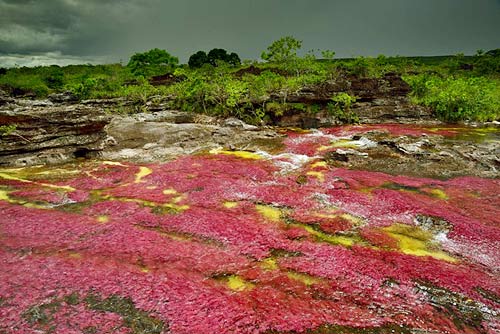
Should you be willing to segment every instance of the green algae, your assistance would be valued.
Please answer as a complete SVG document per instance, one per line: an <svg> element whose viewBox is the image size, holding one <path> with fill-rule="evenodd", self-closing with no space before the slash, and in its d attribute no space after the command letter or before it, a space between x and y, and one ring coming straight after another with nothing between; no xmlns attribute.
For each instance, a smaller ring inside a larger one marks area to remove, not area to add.
<svg viewBox="0 0 500 334"><path fill-rule="evenodd" d="M124 326L130 329L132 334L142 334L146 333L155 334L160 334L167 330L168 333L168 325L144 311L136 308L131 298L112 295L106 298L102 298L98 294L90 293L83 300L88 308L95 311L116 313L122 317Z"/></svg>
<svg viewBox="0 0 500 334"><path fill-rule="evenodd" d="M396 183L386 183L382 185L382 188L387 189L413 193L423 195L429 196L438 199L443 200L447 200L450 198L447 194L443 189L434 187L428 187L420 188L412 186L404 185Z"/></svg>

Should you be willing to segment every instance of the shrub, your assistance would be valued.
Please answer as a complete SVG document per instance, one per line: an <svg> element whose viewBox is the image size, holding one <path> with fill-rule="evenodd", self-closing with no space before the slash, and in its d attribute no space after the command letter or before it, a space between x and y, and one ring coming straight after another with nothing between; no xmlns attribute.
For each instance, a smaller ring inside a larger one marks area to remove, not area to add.
<svg viewBox="0 0 500 334"><path fill-rule="evenodd" d="M328 112L338 120L343 123L355 123L359 122L359 118L356 114L352 113L351 108L352 104L356 101L356 97L350 95L346 93L342 92L343 93L338 93L331 97L332 102L328 103L327 108Z"/></svg>
<svg viewBox="0 0 500 334"><path fill-rule="evenodd" d="M170 55L167 51L156 48L143 53L137 53L132 56L127 66L131 71L134 75L147 77L156 75L160 75L165 74L172 71L178 63L178 58Z"/></svg>
<svg viewBox="0 0 500 334"><path fill-rule="evenodd" d="M405 79L412 88L412 96L414 102L432 108L440 119L454 122L464 120L486 121L491 120L497 120L500 116L500 84L499 80L489 80L483 77L453 77L443 78L435 76L424 75L405 77Z"/></svg>
<svg viewBox="0 0 500 334"><path fill-rule="evenodd" d="M267 49L268 50L261 53L261 58L266 61L279 63L288 62L297 58L297 52L302 46L302 41L298 40L291 36L287 36L273 42Z"/></svg>

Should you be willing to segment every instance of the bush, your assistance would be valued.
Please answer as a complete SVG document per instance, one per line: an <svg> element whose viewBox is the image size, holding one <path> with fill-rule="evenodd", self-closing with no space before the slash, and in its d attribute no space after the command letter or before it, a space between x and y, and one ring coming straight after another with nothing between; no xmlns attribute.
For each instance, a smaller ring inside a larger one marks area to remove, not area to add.
<svg viewBox="0 0 500 334"><path fill-rule="evenodd" d="M302 46L302 41L298 40L291 36L287 36L275 41L266 49L268 50L261 53L261 58L266 61L279 63L288 62L297 58L297 52Z"/></svg>
<svg viewBox="0 0 500 334"><path fill-rule="evenodd" d="M44 75L44 80L47 85L50 89L61 89L64 83L64 73L62 69L58 66L50 66L47 70L47 71Z"/></svg>
<svg viewBox="0 0 500 334"><path fill-rule="evenodd" d="M179 62L177 57L172 57L167 51L156 48L143 53L137 53L132 56L127 66L134 75L139 76L148 77L158 75L162 75L171 72Z"/></svg>
<svg viewBox="0 0 500 334"><path fill-rule="evenodd" d="M359 122L359 118L356 114L352 113L351 108L352 104L356 101L356 97L350 95L346 93L342 92L343 93L338 93L331 97L332 102L328 103L327 108L328 112L338 120L343 123L355 123Z"/></svg>
<svg viewBox="0 0 500 334"><path fill-rule="evenodd" d="M497 120L500 116L500 84L499 80L489 80L483 77L453 77L443 78L435 76L424 75L405 77L405 79L412 88L412 93L413 101L419 104L432 108L440 119L453 122L465 120L486 121Z"/></svg>

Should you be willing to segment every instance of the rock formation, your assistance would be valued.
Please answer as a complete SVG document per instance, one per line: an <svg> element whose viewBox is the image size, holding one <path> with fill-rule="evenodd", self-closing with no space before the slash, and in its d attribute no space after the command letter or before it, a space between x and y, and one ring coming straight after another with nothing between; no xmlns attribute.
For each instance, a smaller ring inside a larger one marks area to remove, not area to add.
<svg viewBox="0 0 500 334"><path fill-rule="evenodd" d="M17 166L64 162L80 157L90 157L97 154L104 146L107 135L103 128L109 123L109 117L104 114L102 110L82 105L54 105L48 101L24 101L10 99L0 110L0 126L3 130L0 134L0 166Z"/></svg>

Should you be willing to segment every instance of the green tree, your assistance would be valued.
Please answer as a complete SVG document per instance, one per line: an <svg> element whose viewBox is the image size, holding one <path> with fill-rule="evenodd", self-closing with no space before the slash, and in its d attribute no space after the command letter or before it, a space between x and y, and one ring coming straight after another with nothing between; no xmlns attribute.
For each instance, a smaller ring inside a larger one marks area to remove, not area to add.
<svg viewBox="0 0 500 334"><path fill-rule="evenodd" d="M189 67L194 68L199 68L203 66L204 64L209 63L209 59L205 51L199 51L189 57L188 63Z"/></svg>
<svg viewBox="0 0 500 334"><path fill-rule="evenodd" d="M191 68L199 68L206 64L210 64L215 67L217 67L219 62L224 62L234 66L240 65L241 63L240 57L234 52L229 54L225 49L218 48L214 48L207 54L203 51L199 51L191 56L188 63Z"/></svg>
<svg viewBox="0 0 500 334"><path fill-rule="evenodd" d="M208 54L208 57L209 63L213 65L213 66L217 66L217 61L222 61L230 64L235 66L241 64L241 61L238 55L234 52L230 54L224 49L217 48L213 48Z"/></svg>
<svg viewBox="0 0 500 334"><path fill-rule="evenodd" d="M324 50L320 52L322 53L321 54L323 58L324 59L329 60L333 60L335 56L336 52L331 50Z"/></svg>
<svg viewBox="0 0 500 334"><path fill-rule="evenodd" d="M275 41L269 46L268 45L267 51L262 51L261 58L264 60L272 62L282 63L291 61L297 58L297 52L302 46L302 41L298 40L291 36L287 36Z"/></svg>
<svg viewBox="0 0 500 334"><path fill-rule="evenodd" d="M166 51L156 48L143 53L137 53L132 56L127 66L131 71L134 75L148 77L148 76L159 75L167 73L172 71L179 62L178 58L171 55Z"/></svg>
<svg viewBox="0 0 500 334"><path fill-rule="evenodd" d="M237 66L241 64L241 60L238 54L237 54L233 52L229 54L227 60L228 63L234 66Z"/></svg>

